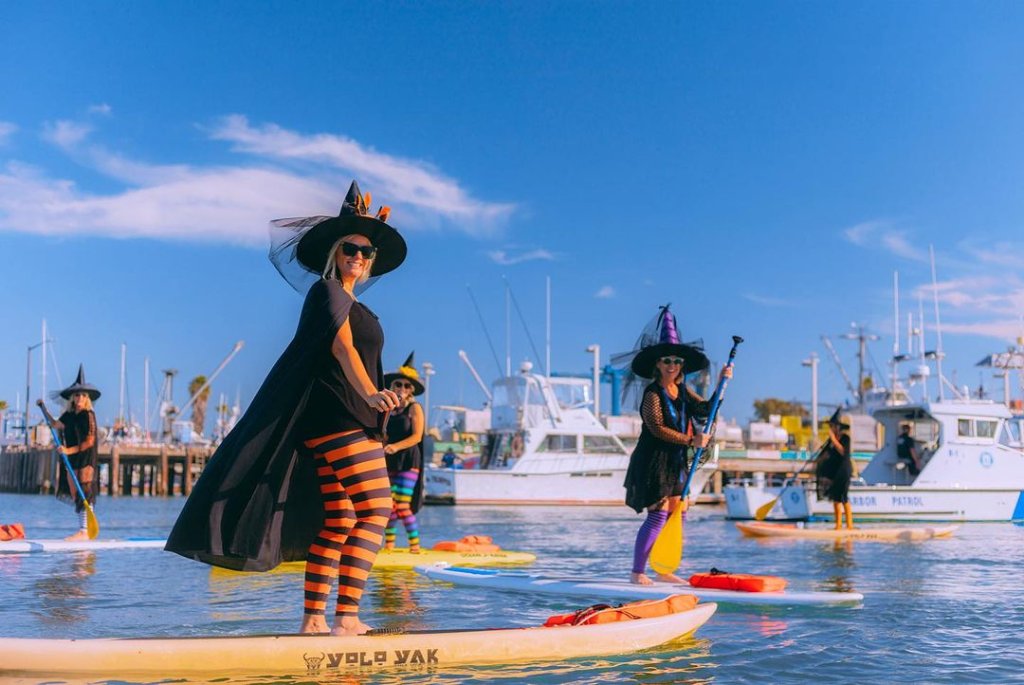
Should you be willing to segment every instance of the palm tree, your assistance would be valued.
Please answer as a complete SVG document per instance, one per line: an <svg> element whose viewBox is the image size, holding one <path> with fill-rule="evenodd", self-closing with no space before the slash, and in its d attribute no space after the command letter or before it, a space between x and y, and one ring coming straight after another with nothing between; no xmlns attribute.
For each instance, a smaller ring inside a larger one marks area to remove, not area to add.
<svg viewBox="0 0 1024 685"><path fill-rule="evenodd" d="M9 406L7 400L0 400L0 427L4 426L3 425L3 421L5 413ZM0 433L0 437L2 437L2 433Z"/></svg>
<svg viewBox="0 0 1024 685"><path fill-rule="evenodd" d="M197 434L202 435L204 430L206 409L211 390L208 385L196 398L192 407L192 419L193 429ZM194 396L199 389L207 383L207 378L203 375L199 375L191 380L188 387L189 395Z"/></svg>

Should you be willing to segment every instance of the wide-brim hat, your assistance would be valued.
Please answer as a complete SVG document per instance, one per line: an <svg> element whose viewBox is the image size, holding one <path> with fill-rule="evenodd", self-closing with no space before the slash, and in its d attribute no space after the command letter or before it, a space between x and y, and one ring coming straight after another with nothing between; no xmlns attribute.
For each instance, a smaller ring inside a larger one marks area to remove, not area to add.
<svg viewBox="0 0 1024 685"><path fill-rule="evenodd" d="M655 366L658 360L663 357L678 357L683 359L683 373L687 374L707 369L710 362L702 350L696 344L670 343L659 343L643 349L637 353L631 364L632 372L644 378L653 378L655 374Z"/></svg>
<svg viewBox="0 0 1024 685"><path fill-rule="evenodd" d="M307 230L296 246L296 259L307 269L319 275L325 270L331 249L338 240L348 235L361 235L367 238L377 251L369 276L379 276L395 269L406 259L407 245L400 233L386 222L390 209L382 206L374 217L369 214L370 194L362 196L357 182L353 181L337 217L327 217Z"/></svg>
<svg viewBox="0 0 1024 685"><path fill-rule="evenodd" d="M395 372L386 373L384 376L384 387L388 389L393 381L400 378L407 380L414 386L413 395L417 396L425 393L425 387L421 381L419 374L414 365L414 352L409 354L405 363Z"/></svg>
<svg viewBox="0 0 1024 685"><path fill-rule="evenodd" d="M95 387L85 382L83 365L80 364L76 380L73 384L64 389L59 392L59 396L66 400L70 400L73 395L77 393L83 393L87 394L91 401L95 401L101 396L101 392Z"/></svg>

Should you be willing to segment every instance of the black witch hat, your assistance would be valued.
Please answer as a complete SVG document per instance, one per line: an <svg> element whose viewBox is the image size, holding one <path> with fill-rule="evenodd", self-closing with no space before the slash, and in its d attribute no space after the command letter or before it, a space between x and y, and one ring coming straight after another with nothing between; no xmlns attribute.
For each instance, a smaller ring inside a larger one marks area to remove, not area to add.
<svg viewBox="0 0 1024 685"><path fill-rule="evenodd" d="M80 364L76 380L73 384L64 389L59 392L59 396L66 400L70 400L75 393L86 393L89 397L91 401L95 401L101 396L101 392L93 385L86 383L84 376L84 366Z"/></svg>
<svg viewBox="0 0 1024 685"><path fill-rule="evenodd" d="M847 416L842 415L841 408L837 408L833 414L828 420L829 424L843 428L850 428L851 425Z"/></svg>
<svg viewBox="0 0 1024 685"><path fill-rule="evenodd" d="M641 347L632 360L631 369L636 375L645 378L652 378L655 374L655 364L661 357L678 357L683 359L683 373L688 374L708 368L709 361L699 343L681 343L674 314L669 311L670 304L661 307L655 323L656 336L647 330L641 337Z"/></svg>
<svg viewBox="0 0 1024 685"><path fill-rule="evenodd" d="M405 260L407 252L406 242L398 231L386 223L390 212L390 207L381 206L375 215L370 215L370 194L361 194L357 181L353 180L337 217L324 216L278 219L271 222L271 245L270 259L290 284L303 293L306 278L311 274L318 277L324 272L331 249L338 240L348 235L361 235L367 238L377 250L369 275L374 278L394 270ZM301 273L292 273L297 264Z"/></svg>
<svg viewBox="0 0 1024 685"><path fill-rule="evenodd" d="M384 386L389 387L394 380L401 378L409 381L414 387L413 394L416 396L423 394L426 389L420 380L419 374L414 365L414 352L410 352L404 364L395 372L388 373L384 375Z"/></svg>

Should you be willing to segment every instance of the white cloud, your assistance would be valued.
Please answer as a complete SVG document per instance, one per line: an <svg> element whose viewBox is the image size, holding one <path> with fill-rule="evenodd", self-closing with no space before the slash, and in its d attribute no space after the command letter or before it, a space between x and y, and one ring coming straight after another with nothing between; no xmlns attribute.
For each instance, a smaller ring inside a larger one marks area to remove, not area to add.
<svg viewBox="0 0 1024 685"><path fill-rule="evenodd" d="M65 149L73 148L83 141L92 131L92 127L87 124L66 120L60 120L53 123L44 124L42 136L45 140Z"/></svg>
<svg viewBox="0 0 1024 685"><path fill-rule="evenodd" d="M790 307L795 306L795 303L785 299L751 293L745 293L741 296L747 300L764 306L775 307Z"/></svg>
<svg viewBox="0 0 1024 685"><path fill-rule="evenodd" d="M17 130L17 126L10 122L0 121L0 146L6 144L8 140Z"/></svg>
<svg viewBox="0 0 1024 685"><path fill-rule="evenodd" d="M212 138L233 143L236 150L274 159L317 163L345 172L361 181L361 190L373 193L390 204L404 204L416 213L424 212L454 221L471 233L487 232L510 215L516 209L514 204L485 202L472 197L454 180L447 177L423 161L405 159L379 152L350 138L335 134L304 135L272 124L254 128L243 115L233 115L224 118L211 132Z"/></svg>
<svg viewBox="0 0 1024 685"><path fill-rule="evenodd" d="M529 261L542 260L554 260L555 258L553 254L547 250L541 248L513 254L505 250L495 250L487 253L491 260L500 265L513 265Z"/></svg>
<svg viewBox="0 0 1024 685"><path fill-rule="evenodd" d="M91 106L86 110L90 114L95 114L104 116L108 116L112 113L112 109L110 105L106 103L99 103Z"/></svg>
<svg viewBox="0 0 1024 685"><path fill-rule="evenodd" d="M989 248L980 248L973 244L961 244L960 248L965 250L979 262L986 265L1002 266L1020 270L1024 269L1024 245L1004 241L993 243Z"/></svg>
<svg viewBox="0 0 1024 685"><path fill-rule="evenodd" d="M872 248L879 247L897 256L917 261L927 261L927 252L912 244L908 238L908 232L894 227L891 221L880 219L860 223L843 230L844 237L850 242L859 246Z"/></svg>
<svg viewBox="0 0 1024 685"><path fill-rule="evenodd" d="M614 297L616 293L614 288L609 285L605 285L600 288L595 292L594 297L600 299L609 299Z"/></svg>
<svg viewBox="0 0 1024 685"><path fill-rule="evenodd" d="M494 204L474 199L455 182L415 160L387 157L389 168L357 142L348 141L354 151L362 151L363 159L341 176L342 159L319 158L311 151L295 155L308 162L301 170L273 163L286 158L264 138L268 129L287 139L308 140L272 125L255 131L246 151L263 158L242 165L198 166L185 164L157 165L131 159L87 140L92 128L82 123L60 121L44 126L44 137L86 166L124 184L122 189L107 193L90 192L71 180L50 176L46 171L11 159L0 165L0 229L47 235L97 235L125 238L139 237L265 246L268 221L273 218L336 213L355 167L383 172L392 167L401 177L395 183L377 187L371 174L355 174L376 197L393 207L392 220L401 229L445 226L472 233L487 232L512 210L513 205ZM228 132L238 134L247 130L236 118L232 128L223 128L212 137L224 139ZM551 258L549 253L539 250L526 254L525 259ZM441 199L451 197L454 203L441 212ZM333 141L341 138L326 134L312 137ZM408 185L414 176L417 186Z"/></svg>

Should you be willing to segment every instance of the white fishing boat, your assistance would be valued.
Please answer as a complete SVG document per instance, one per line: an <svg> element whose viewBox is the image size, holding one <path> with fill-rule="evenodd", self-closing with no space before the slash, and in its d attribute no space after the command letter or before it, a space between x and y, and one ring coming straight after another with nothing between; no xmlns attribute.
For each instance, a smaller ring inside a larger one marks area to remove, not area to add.
<svg viewBox="0 0 1024 685"><path fill-rule="evenodd" d="M630 453L618 437L604 426L592 412L591 382L585 379L545 376L533 373L531 364L525 361L519 374L498 379L492 386L491 425L478 467L474 469L443 468L428 464L425 476L427 501L463 504L611 505L624 506L624 480ZM713 457L698 469L691 487L693 497L702 490L717 466L717 450L713 450Z"/></svg>
<svg viewBox="0 0 1024 685"><path fill-rule="evenodd" d="M994 401L956 399L877 409L873 416L885 427L886 443L863 470L861 484L853 484L848 495L857 519L876 519L938 521L999 521L1024 520L1024 418L1013 416L1005 405ZM787 488L768 518L801 519L832 516L831 502L818 500L813 487L798 485ZM780 488L766 488L753 484L727 486L725 495L730 518L752 518L758 507L780 495ZM902 425L910 425L923 463L919 475L911 475L908 462L897 459L896 443Z"/></svg>

